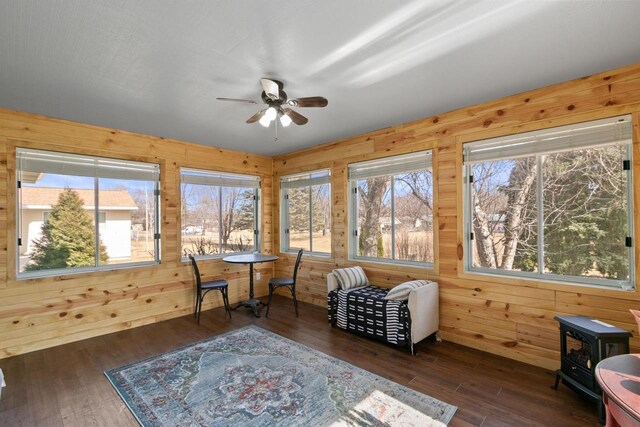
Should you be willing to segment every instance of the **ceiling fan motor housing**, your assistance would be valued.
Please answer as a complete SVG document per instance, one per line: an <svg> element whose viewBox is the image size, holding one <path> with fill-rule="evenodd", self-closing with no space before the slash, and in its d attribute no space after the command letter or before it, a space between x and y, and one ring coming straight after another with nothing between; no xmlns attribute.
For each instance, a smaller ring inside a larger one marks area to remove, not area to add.
<svg viewBox="0 0 640 427"><path fill-rule="evenodd" d="M285 92L281 89L279 92L280 97L276 99L273 99L268 96L264 90L261 94L261 98L264 103L271 106L275 106L275 107L279 106L287 101L287 96Z"/></svg>

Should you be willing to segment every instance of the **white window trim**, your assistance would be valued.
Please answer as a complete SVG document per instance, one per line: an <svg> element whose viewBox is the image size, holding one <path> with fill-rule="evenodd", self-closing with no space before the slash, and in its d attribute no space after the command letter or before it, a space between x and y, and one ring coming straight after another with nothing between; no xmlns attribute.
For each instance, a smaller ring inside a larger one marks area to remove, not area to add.
<svg viewBox="0 0 640 427"><path fill-rule="evenodd" d="M260 176L229 173L220 171L206 170L181 167L179 171L180 177L180 192L179 196L182 200L183 172L201 174L202 178L197 180L199 185L206 185L212 187L219 187L232 188L237 187L254 189L254 249L246 251L231 252L216 254L198 255L194 255L195 260L210 260L221 259L228 256L256 253L260 251L261 245L261 184L261 180ZM182 230L183 226L181 215L179 228L180 240L179 245L181 262L190 262L189 257L184 257L182 249ZM220 203L220 211L223 206Z"/></svg>
<svg viewBox="0 0 640 427"><path fill-rule="evenodd" d="M410 261L387 258L369 257L357 255L358 245L357 225L358 223L358 207L357 180L368 177L366 173L356 173L355 178L349 171L348 184L348 188L349 196L347 197L349 245L348 253L349 253L348 259L352 261L364 261L368 262L392 265L402 265L418 267L434 268L434 262L428 262ZM432 149L427 149L419 152L350 164L348 168L356 167L362 170L370 167L373 169L377 163L388 162L386 167L375 168L379 173L383 173L392 177L399 174L415 171L431 169L433 175L433 169L431 161L432 157ZM392 250L392 257L395 252L395 218L394 206L395 202L392 192L391 199L391 224L392 230L391 234L392 240L391 244ZM411 166L404 171L398 166L404 158L410 161ZM416 157L422 162L421 155L428 161L424 164L424 168L416 166ZM391 178L392 188L394 179ZM435 246L433 249L435 254Z"/></svg>
<svg viewBox="0 0 640 427"><path fill-rule="evenodd" d="M310 188L315 185L329 184L330 188L330 201L332 196L331 173L331 169L319 169L298 174L282 176L280 179L280 252L294 254L298 252L300 248L291 248L289 244L290 231L288 190L291 188L301 188L306 187ZM332 257L332 252L322 252L313 250L313 229L312 225L313 215L312 199L311 198L312 193L310 190L309 207L310 216L309 218L310 226L309 235L310 251L304 250L303 255L327 258ZM326 173L326 176L311 178L300 178L312 174L319 174Z"/></svg>
<svg viewBox="0 0 640 427"><path fill-rule="evenodd" d="M471 208L473 204L470 178L472 174L472 168L474 163L486 162L491 160L480 159L475 162L463 162L463 189L464 259L463 264L465 273L480 274L488 276L525 279L559 284L631 291L635 291L635 238L632 247L628 248L629 254L629 281L602 278L554 274L541 271L544 267L544 236L541 232L538 244L538 255L539 267L537 272L532 272L496 269L474 266L473 259L474 242L470 237L473 230ZM628 235L634 237L633 198L633 167L627 171ZM557 130L571 130L585 124L577 124L521 134L520 136L525 136L529 134L535 136L553 132ZM626 115L587 123L588 124L602 124L631 121L631 116ZM543 183L541 179L537 179L537 187L536 192L538 211L538 219L543 217L541 200ZM616 143L627 145L628 159L633 166L633 146L632 141L625 138ZM527 157L535 157L538 165L538 172L540 174L541 156L559 151L554 150L549 153L541 152L534 153ZM503 140L507 141L517 139L518 135L485 140L490 142ZM597 145L587 145L581 149L604 147L612 143L605 143ZM565 151L578 151L582 148L574 148ZM538 227L543 228L544 224L540 223ZM474 144L474 142L464 144Z"/></svg>
<svg viewBox="0 0 640 427"><path fill-rule="evenodd" d="M54 277L95 272L116 270L157 265L161 263L160 226L160 168L159 164L107 158L98 156L79 155L43 150L28 149L17 147L16 152L16 196L15 200L16 216L16 255L20 252L20 243L27 244L21 241L22 232L21 213L21 177L22 165L20 159L21 153L44 159L54 159L50 162L46 160L41 164L51 167L58 167L59 161L70 159L82 163L82 167L77 169L78 173L90 170L85 168L86 162L105 166L105 172L103 177L111 179L130 179L154 177L154 192L152 196L155 200L154 223L154 260L150 261L122 263L107 265L99 265L99 227L95 227L95 236L96 242L95 255L96 265L91 266L41 270L20 272L20 256L16 256L15 267L17 280L24 280L47 277ZM95 174L94 179L94 223L99 224L100 207L98 202L99 196L98 173ZM123 172L126 176L118 178L119 171ZM136 167L141 167L141 172L137 174Z"/></svg>

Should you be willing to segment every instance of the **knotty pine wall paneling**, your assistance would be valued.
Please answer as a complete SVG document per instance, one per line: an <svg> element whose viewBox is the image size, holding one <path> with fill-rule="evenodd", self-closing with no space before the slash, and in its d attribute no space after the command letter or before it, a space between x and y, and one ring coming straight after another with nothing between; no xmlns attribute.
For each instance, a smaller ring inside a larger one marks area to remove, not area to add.
<svg viewBox="0 0 640 427"><path fill-rule="evenodd" d="M551 369L559 367L559 331L554 315L575 314L592 316L632 331L634 336L631 340L632 351L640 351L639 331L628 310L640 307L640 291L632 292L465 273L463 263L462 146L464 142L633 113L634 137L633 155L635 242L640 242L640 65L638 64L462 109L276 157L274 161L274 176L314 169L330 164L332 169L333 213L333 256L329 259L303 257L298 290L300 300L326 306L326 276L333 268L357 264L362 266L373 283L390 287L408 279L427 278L438 280L440 287L440 329L443 339ZM429 148L434 150L435 201L436 261L434 269L407 267L368 262L356 262L348 260L347 209L347 164L355 162ZM291 275L294 258L284 253L276 265L277 275ZM636 284L640 276L640 249L635 244ZM274 207L274 229L279 227L279 206ZM275 233L274 248L279 251L279 233ZM280 201L274 188L274 203Z"/></svg>
<svg viewBox="0 0 640 427"><path fill-rule="evenodd" d="M640 68L638 64L353 137L270 158L9 111L0 109L0 182L0 220L0 358L183 315L192 311L193 279L189 266L179 261L180 207L178 170L182 166L262 175L261 225L263 250L282 256L274 265L261 265L258 269L265 277L256 284L256 295L265 295L267 278L273 273L280 276L291 275L295 258L290 254L280 254L279 177L287 174L329 167L332 173L332 257L303 257L298 284L299 299L322 306L326 305L326 276L333 268L356 264L363 266L373 283L389 287L412 278L436 279L440 285L440 327L443 339L551 369L559 367L558 326L553 317L559 314L580 314L592 316L632 331L632 351L640 351L639 331L627 309L640 307L640 291L630 292L465 273L463 268L462 201L462 144L470 141L633 113L634 143L633 147L635 242L640 242ZM18 281L15 277L15 187L15 146L28 147L158 162L162 165L162 263L158 266ZM416 151L433 148L435 188L435 265L432 269L367 262L349 261L347 168L349 163ZM204 277L226 277L230 282L232 301L247 297L248 269L214 260L201 262ZM214 297L205 304L205 309L222 304ZM635 243L636 266L640 266L640 251ZM640 275L640 268L636 268L636 284Z"/></svg>
<svg viewBox="0 0 640 427"><path fill-rule="evenodd" d="M271 253L273 248L271 224L272 159L262 156L202 146L169 139L148 136L0 109L0 232L0 358L147 324L193 312L194 286L192 267L180 260L180 188L179 167L184 166L196 168L258 175L262 177L261 224L262 251ZM161 167L161 261L158 265L17 281L15 269L16 256L15 147L24 147L159 163ZM228 279L230 300L234 302L248 297L248 270L246 266L225 263L218 259L198 262L204 279L223 278ZM273 264L262 264L256 268L263 276L256 284L256 294L261 297L267 293L267 282L274 269ZM204 310L222 305L219 295L209 294L204 303Z"/></svg>

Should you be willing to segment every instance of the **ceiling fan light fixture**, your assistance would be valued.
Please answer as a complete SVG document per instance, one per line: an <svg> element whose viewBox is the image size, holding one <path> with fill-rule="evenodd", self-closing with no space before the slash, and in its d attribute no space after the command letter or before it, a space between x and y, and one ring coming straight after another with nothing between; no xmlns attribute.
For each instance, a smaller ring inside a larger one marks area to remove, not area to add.
<svg viewBox="0 0 640 427"><path fill-rule="evenodd" d="M222 101L230 101L265 105L262 109L245 121L249 124L259 122L262 127L269 128L272 121L275 123L277 136L278 118L282 127L288 127L292 122L299 127L308 123L308 119L306 117L289 107L325 107L329 104L326 98L319 96L306 97L289 99L283 88L283 82L267 78L261 78L261 84L263 90L260 97L262 102L244 99L230 98L216 98Z"/></svg>
<svg viewBox="0 0 640 427"><path fill-rule="evenodd" d="M263 126L267 128L269 127L271 121L272 120L268 118L266 114L260 118L259 123Z"/></svg>
<svg viewBox="0 0 640 427"><path fill-rule="evenodd" d="M282 114L280 118L280 122L283 127L287 127L291 124L292 120L288 115L284 114Z"/></svg>
<svg viewBox="0 0 640 427"><path fill-rule="evenodd" d="M269 107L266 111L264 117L265 117L269 120L267 121L272 121L276 119L277 115L277 110L273 107Z"/></svg>

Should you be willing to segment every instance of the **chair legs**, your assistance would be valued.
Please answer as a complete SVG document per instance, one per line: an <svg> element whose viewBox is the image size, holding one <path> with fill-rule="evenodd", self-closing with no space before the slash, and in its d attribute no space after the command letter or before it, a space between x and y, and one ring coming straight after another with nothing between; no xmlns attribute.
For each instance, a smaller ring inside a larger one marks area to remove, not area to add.
<svg viewBox="0 0 640 427"><path fill-rule="evenodd" d="M269 285L269 293L267 305L267 311L265 317L268 317L269 313L269 311L272 300L274 290L273 286Z"/></svg>
<svg viewBox="0 0 640 427"><path fill-rule="evenodd" d="M272 300L273 294L276 288L276 287L269 285L269 293L267 305L267 311L265 317L268 317L270 307ZM298 304L296 296L295 289L292 287L287 286L291 292L296 316L297 318L298 316Z"/></svg>
<svg viewBox="0 0 640 427"><path fill-rule="evenodd" d="M298 304L296 296L295 289L292 287L290 288L294 306L296 317L298 317Z"/></svg>
<svg viewBox="0 0 640 427"><path fill-rule="evenodd" d="M223 298L224 306L225 304L225 309L231 320L231 312L228 295L228 287L227 289L226 287L221 289Z"/></svg>
<svg viewBox="0 0 640 427"><path fill-rule="evenodd" d="M194 311L194 316L197 320L198 325L199 324L201 315L202 308L202 304L205 296L208 291L201 293L196 293L196 303ZM225 310L231 320L231 312L228 295L228 290L225 286L224 288L218 288L221 292L225 309Z"/></svg>
<svg viewBox="0 0 640 427"><path fill-rule="evenodd" d="M195 297L194 316L195 319L197 316L200 299L200 293L197 291L196 290Z"/></svg>

